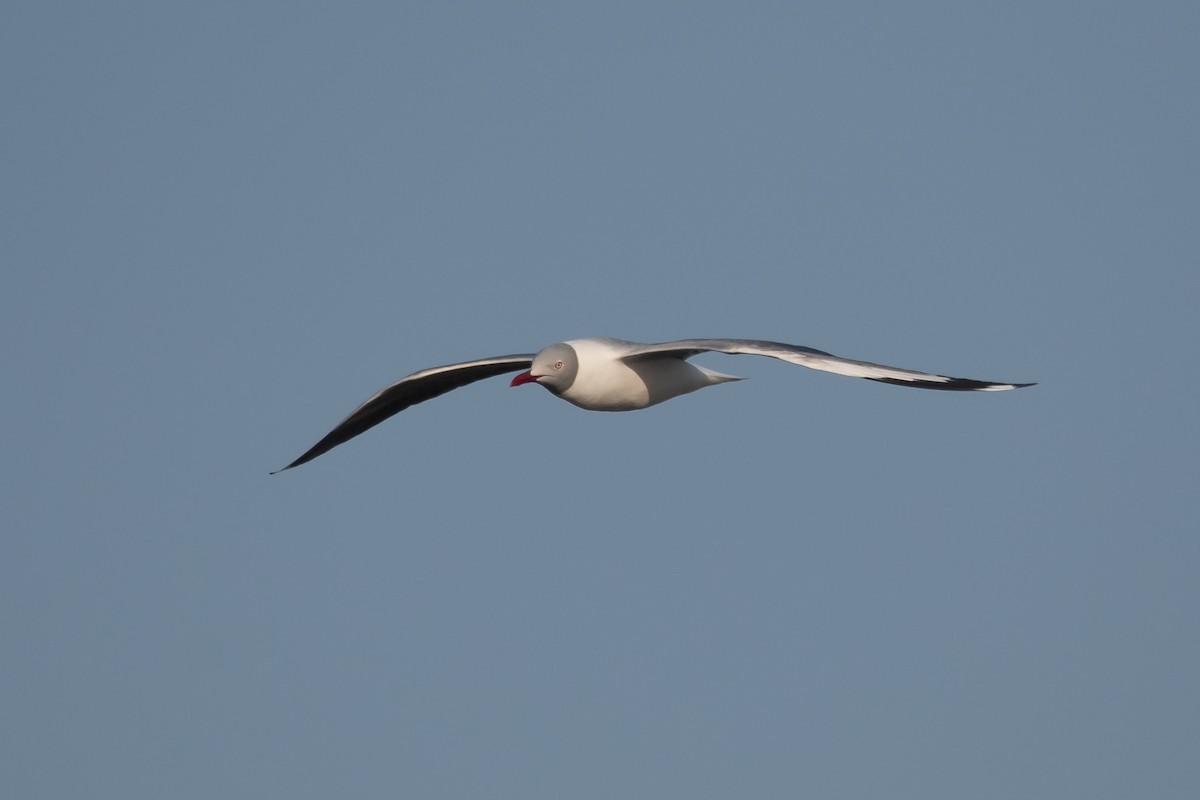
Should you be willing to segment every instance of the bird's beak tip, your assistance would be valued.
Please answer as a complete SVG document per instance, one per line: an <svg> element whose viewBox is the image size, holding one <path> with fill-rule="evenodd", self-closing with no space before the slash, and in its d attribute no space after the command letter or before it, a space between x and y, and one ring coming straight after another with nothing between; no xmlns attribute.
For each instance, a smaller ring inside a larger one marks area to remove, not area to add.
<svg viewBox="0 0 1200 800"><path fill-rule="evenodd" d="M525 371L515 376L510 383L510 387L515 387L526 383L535 382L536 378L532 376L531 371Z"/></svg>

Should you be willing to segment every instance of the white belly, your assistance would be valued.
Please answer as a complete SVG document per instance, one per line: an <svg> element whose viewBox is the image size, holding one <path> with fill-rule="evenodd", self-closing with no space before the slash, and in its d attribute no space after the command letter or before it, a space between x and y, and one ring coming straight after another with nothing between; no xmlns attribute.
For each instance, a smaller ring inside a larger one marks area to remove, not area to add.
<svg viewBox="0 0 1200 800"><path fill-rule="evenodd" d="M582 340L567 342L578 352L579 370L572 385L560 394L562 398L581 408L600 411L625 411L645 408L686 393L715 384L739 379L700 368L678 358L670 358L639 360L629 363L614 357L609 346L602 341Z"/></svg>

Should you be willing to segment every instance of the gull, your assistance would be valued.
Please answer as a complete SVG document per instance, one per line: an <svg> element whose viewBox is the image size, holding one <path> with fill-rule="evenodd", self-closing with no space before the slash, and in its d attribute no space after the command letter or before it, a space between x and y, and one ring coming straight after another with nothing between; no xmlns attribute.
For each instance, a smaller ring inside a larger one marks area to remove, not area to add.
<svg viewBox="0 0 1200 800"><path fill-rule="evenodd" d="M822 371L902 386L951 391L1004 391L1036 385L1032 383L1005 383L950 377L839 357L813 348L770 341L735 339L689 339L649 344L604 337L594 337L551 344L535 354L508 355L444 365L412 373L371 396L310 449L276 473L305 464L411 406L483 379L525 369L511 380L512 387L530 383L540 384L556 396L586 410L615 412L642 409L706 387L742 379L690 363L687 359L704 352L764 356Z"/></svg>

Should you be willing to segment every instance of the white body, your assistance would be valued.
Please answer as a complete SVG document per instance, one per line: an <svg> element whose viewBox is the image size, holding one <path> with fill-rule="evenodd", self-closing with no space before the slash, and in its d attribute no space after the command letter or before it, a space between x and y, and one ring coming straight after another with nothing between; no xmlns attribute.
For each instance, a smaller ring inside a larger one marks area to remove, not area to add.
<svg viewBox="0 0 1200 800"><path fill-rule="evenodd" d="M578 353L578 371L571 385L557 395L580 408L598 411L625 411L645 408L686 393L717 384L742 379L696 366L684 360L670 357L646 359L632 362L621 360L635 343L603 338L591 338L564 342Z"/></svg>

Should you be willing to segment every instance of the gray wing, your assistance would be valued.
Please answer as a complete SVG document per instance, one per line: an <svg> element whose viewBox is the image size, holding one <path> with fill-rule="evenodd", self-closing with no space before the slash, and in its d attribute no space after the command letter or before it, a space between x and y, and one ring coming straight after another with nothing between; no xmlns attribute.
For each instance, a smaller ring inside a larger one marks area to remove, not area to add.
<svg viewBox="0 0 1200 800"><path fill-rule="evenodd" d="M801 346L768 341L732 339L689 339L655 344L636 345L622 357L626 362L656 357L673 357L686 359L703 352L758 355L775 358L810 368L847 376L865 378L881 382L927 389L967 391L1002 391L1036 385L1032 383L1003 383L952 377L904 369L863 361L842 358L823 351Z"/></svg>
<svg viewBox="0 0 1200 800"><path fill-rule="evenodd" d="M498 375L529 368L532 364L533 354L503 356L442 366L416 372L383 389L363 403L315 445L279 472L304 464L371 428L404 409L474 382Z"/></svg>

